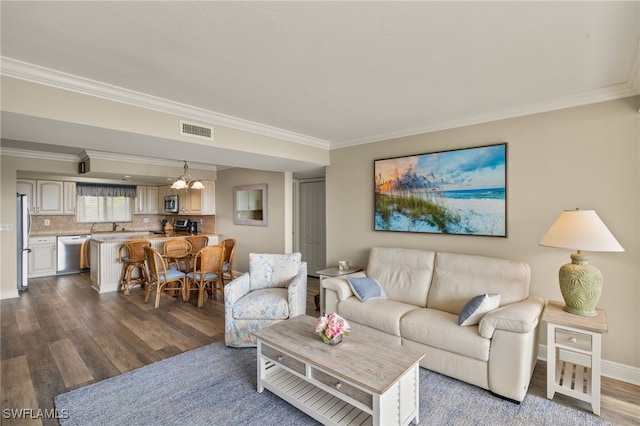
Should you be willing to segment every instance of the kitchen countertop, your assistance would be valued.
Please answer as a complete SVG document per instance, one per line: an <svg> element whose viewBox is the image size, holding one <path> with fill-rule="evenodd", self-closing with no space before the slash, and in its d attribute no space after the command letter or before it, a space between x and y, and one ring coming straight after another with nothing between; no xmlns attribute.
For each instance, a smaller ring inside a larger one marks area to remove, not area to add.
<svg viewBox="0 0 640 426"><path fill-rule="evenodd" d="M197 234L192 234L184 232L172 232L164 234L156 234L148 230L143 230L139 231L128 231L106 232L99 232L91 234L88 232L69 232L65 233L55 232L40 232L29 236L32 238L42 237L61 236L86 235L91 235L92 239L101 242L123 241L140 238L149 239L153 239L177 237L186 237L192 235L222 235L215 233L205 233L201 232Z"/></svg>
<svg viewBox="0 0 640 426"><path fill-rule="evenodd" d="M108 242L125 241L135 239L141 239L139 238L150 240L155 239L187 237L193 235L215 235L219 236L221 234L213 233L202 233L194 234L179 232L174 232L163 234L146 233L145 231L138 232L133 231L129 232L120 232L110 233L112 232L92 234L92 240L100 242Z"/></svg>

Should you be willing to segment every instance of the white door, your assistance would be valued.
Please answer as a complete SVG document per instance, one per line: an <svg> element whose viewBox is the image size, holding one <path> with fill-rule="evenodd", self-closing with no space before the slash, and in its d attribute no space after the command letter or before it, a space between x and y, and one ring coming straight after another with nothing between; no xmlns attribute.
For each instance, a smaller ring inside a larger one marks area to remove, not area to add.
<svg viewBox="0 0 640 426"><path fill-rule="evenodd" d="M308 275L317 277L316 271L321 270L326 268L326 229L325 206L325 180L320 181L300 181L300 249L303 261L307 262Z"/></svg>

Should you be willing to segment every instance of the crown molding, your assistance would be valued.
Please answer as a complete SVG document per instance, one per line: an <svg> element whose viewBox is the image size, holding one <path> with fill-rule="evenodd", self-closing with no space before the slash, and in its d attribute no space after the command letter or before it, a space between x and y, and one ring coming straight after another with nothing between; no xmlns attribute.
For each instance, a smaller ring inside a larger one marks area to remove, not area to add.
<svg viewBox="0 0 640 426"><path fill-rule="evenodd" d="M121 162L128 162L153 165L157 166L182 168L184 165L184 160L175 160L145 157L133 156L102 151L86 150L79 156L81 161L92 159ZM186 161L190 168L194 169L216 171L220 169L220 168L212 164Z"/></svg>
<svg viewBox="0 0 640 426"><path fill-rule="evenodd" d="M12 148L0 147L0 155L5 156L10 156L28 158L46 160L50 160L72 162L79 162L80 160L79 156L71 154L63 154L29 150Z"/></svg>
<svg viewBox="0 0 640 426"><path fill-rule="evenodd" d="M628 82L599 89L515 107L492 111L482 112L477 114L459 118L445 119L427 124L364 136L331 143L331 148L333 149L359 145L427 133L474 125L535 114L553 111L619 99L640 94L639 86L637 82ZM634 66L638 69L638 60Z"/></svg>
<svg viewBox="0 0 640 426"><path fill-rule="evenodd" d="M227 127L288 141L316 148L325 149L330 149L330 142L297 133L226 115L119 87L40 66L4 56L0 56L0 74L5 76L62 89L143 108L179 116L184 118Z"/></svg>
<svg viewBox="0 0 640 426"><path fill-rule="evenodd" d="M135 156L98 151L88 150L83 151L80 155L55 153L14 148L0 147L0 155L45 160L63 161L75 163L92 159L120 162L127 162L139 164L145 164L166 167L182 168L184 165L184 160L174 160ZM192 169L215 171L221 170L216 165L187 161L188 165Z"/></svg>
<svg viewBox="0 0 640 426"><path fill-rule="evenodd" d="M499 110L481 112L463 117L447 118L424 124L331 142L218 113L96 81L32 64L0 55L0 74L6 76L113 101L175 115L215 125L219 125L322 149L335 149L462 127L580 106L619 99L640 94L640 41L637 46L627 82L603 88L557 98Z"/></svg>

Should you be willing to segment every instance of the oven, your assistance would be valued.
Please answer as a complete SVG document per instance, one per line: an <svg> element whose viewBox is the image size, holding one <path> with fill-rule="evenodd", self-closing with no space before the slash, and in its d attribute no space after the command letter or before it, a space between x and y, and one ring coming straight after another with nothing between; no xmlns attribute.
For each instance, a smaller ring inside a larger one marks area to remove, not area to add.
<svg viewBox="0 0 640 426"><path fill-rule="evenodd" d="M167 213L178 213L179 211L179 199L178 195L168 195L164 197L164 212Z"/></svg>

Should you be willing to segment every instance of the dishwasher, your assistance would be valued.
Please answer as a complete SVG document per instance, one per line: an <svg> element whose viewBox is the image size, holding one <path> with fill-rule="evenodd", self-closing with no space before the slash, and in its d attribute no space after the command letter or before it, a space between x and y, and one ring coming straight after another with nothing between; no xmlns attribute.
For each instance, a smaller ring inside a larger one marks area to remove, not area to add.
<svg viewBox="0 0 640 426"><path fill-rule="evenodd" d="M85 271L89 269L89 250L91 235L76 235L72 236L57 236L57 274L65 274Z"/></svg>

